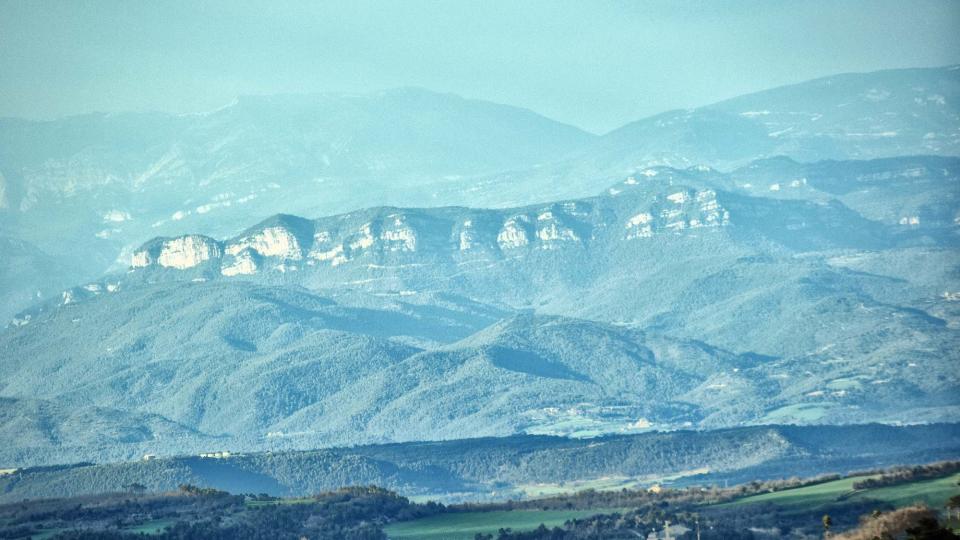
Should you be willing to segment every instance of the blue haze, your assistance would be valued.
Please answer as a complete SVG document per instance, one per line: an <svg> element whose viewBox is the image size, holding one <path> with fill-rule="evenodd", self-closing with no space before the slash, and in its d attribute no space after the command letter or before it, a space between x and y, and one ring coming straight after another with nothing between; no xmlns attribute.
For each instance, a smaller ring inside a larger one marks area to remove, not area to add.
<svg viewBox="0 0 960 540"><path fill-rule="evenodd" d="M594 2L252 2L209 1L133 2L0 2L0 116L50 118L93 111L158 110L168 112L195 112L217 108L239 95L338 91L367 92L402 86L415 86L524 107L600 134L628 121L673 108L699 106L745 93L837 73L960 63L960 3L927 1L771 2L630 2L605 0Z"/></svg>

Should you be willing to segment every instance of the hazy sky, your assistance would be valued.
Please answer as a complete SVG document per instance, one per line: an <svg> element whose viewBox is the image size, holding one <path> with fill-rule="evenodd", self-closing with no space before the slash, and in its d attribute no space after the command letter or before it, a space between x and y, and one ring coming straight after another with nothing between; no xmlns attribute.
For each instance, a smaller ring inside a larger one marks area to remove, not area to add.
<svg viewBox="0 0 960 540"><path fill-rule="evenodd" d="M456 2L372 1L314 2L158 1L0 0L0 116L46 118L91 111L144 110L191 112L216 108L243 94L331 91L369 91L411 85L522 106L599 133L641 117L672 108L695 106L755 90L840 72L960 64L960 3L916 0L868 1L655 2L586 0L575 2L510 1Z"/></svg>

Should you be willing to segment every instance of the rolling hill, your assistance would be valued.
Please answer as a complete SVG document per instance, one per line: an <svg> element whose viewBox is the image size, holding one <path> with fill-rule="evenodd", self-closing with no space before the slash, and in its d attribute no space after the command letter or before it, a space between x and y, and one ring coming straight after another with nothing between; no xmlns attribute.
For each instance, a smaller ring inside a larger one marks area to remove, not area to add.
<svg viewBox="0 0 960 540"><path fill-rule="evenodd" d="M832 427L762 426L700 432L684 431L611 436L586 440L527 435L508 437L332 448L302 452L249 453L217 458L192 456L160 457L146 461L29 468L0 478L0 502L14 502L22 499L123 491L125 486L136 481L151 491L169 490L184 482L242 493L267 493L275 495L306 495L347 485L378 484L411 496L440 497L447 500L476 500L521 497L529 487L556 488L555 493L571 492L583 485L577 481L619 480L607 489L646 487L665 482L679 486L742 482L821 474L825 471L843 473L870 468L956 457L958 433L955 423L926 426L899 427L871 425Z"/></svg>

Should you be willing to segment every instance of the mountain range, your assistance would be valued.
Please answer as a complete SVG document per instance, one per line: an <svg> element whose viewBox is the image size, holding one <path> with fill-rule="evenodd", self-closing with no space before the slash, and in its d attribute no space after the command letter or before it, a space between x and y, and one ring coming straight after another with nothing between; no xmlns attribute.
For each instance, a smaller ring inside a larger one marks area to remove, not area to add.
<svg viewBox="0 0 960 540"><path fill-rule="evenodd" d="M0 337L5 377L0 389L10 413L2 428L25 448L9 447L8 457L70 451L81 459L126 458L146 450L172 452L218 444L244 449L446 439L531 433L580 436L695 427L711 428L768 423L946 422L957 413L958 269L954 196L960 159L916 157L806 165L783 159L758 162L729 174L703 169L647 168L595 197L505 209L380 207L312 220L288 215L274 216L225 241L198 234L153 239L133 251L128 270L64 291L61 297L20 314ZM94 423L105 428L82 434L77 423ZM769 195L773 179L784 185Z"/></svg>
<svg viewBox="0 0 960 540"><path fill-rule="evenodd" d="M146 453L173 454L223 448L248 451L533 434L590 437L661 430L724 428L756 424L926 423L952 421L960 409L960 256L960 124L956 107L960 70L953 67L837 76L755 94L694 110L669 112L599 137L515 108L411 89L364 95L253 97L203 115L91 115L50 122L0 121L0 293L11 322L0 334L0 406L1 462L14 465L126 459Z"/></svg>
<svg viewBox="0 0 960 540"><path fill-rule="evenodd" d="M648 166L709 166L728 171L758 159L783 155L804 162L828 159L869 159L909 155L960 156L957 101L960 96L960 71L956 66L841 75L756 93L697 109L667 112L597 136L521 109L411 88L366 95L327 94L243 97L220 109L203 114L173 115L158 113L92 114L40 122L0 118L0 240L20 244L29 262L0 262L2 318L61 288L125 266L132 249L151 237L198 231L217 236L234 235L254 220L275 214L322 215L381 205L414 206L462 205L500 207L587 196ZM36 266L49 257L60 262L46 274L25 279L18 273L23 264Z"/></svg>

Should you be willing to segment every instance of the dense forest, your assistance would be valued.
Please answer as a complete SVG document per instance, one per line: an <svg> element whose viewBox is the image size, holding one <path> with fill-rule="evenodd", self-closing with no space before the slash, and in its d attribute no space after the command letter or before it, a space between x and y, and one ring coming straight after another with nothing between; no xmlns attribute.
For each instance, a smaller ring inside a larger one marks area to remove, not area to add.
<svg viewBox="0 0 960 540"><path fill-rule="evenodd" d="M878 476L869 477L854 483L853 488L858 489L864 489L896 485L921 479L941 477L955 472L960 471L960 461L947 461L925 465L919 465L911 467L897 467Z"/></svg>
<svg viewBox="0 0 960 540"><path fill-rule="evenodd" d="M960 424L901 427L873 425L835 427L761 426L704 432L684 431L578 439L543 436L524 436L391 444L315 450L224 455L217 457L186 456L162 457L132 462L25 468L0 477L0 502L124 491L130 484L140 484L152 492L175 490L179 484L205 485L233 493L266 493L273 496L304 496L348 485L379 485L407 496L423 496L447 502L492 501L528 496L518 485L551 484L573 492L579 482L600 478L644 479L645 484L668 482L672 485L733 485L750 481L813 476L827 471L846 474L861 469L919 463L955 458L960 450Z"/></svg>

